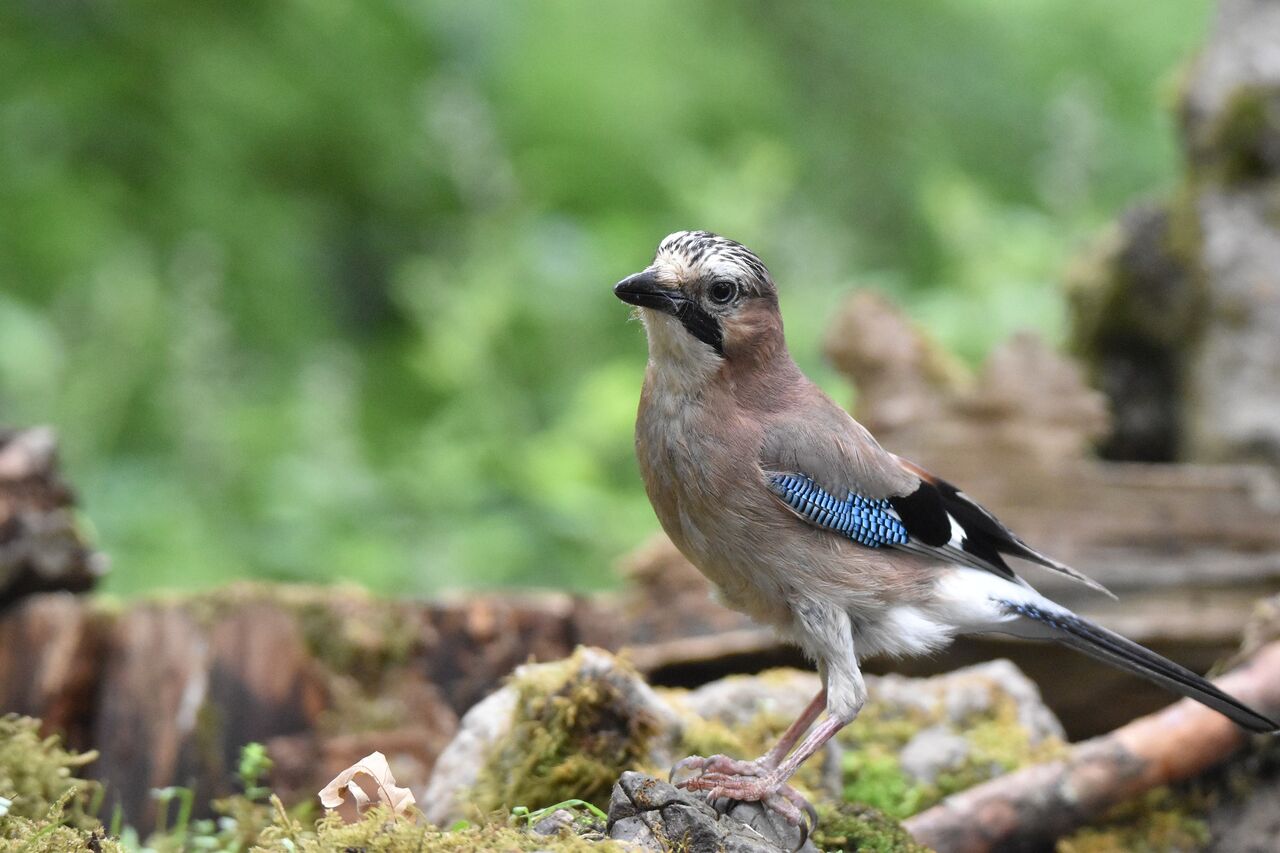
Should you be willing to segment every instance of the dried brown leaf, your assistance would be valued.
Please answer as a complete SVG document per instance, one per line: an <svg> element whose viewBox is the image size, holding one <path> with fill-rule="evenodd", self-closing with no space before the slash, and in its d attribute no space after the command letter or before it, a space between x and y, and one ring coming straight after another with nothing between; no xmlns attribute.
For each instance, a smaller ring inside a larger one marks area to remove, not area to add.
<svg viewBox="0 0 1280 853"><path fill-rule="evenodd" d="M321 803L328 810L335 810L347 824L357 822L368 807L375 805L386 805L397 815L404 814L416 801L410 789L397 786L385 756L380 752L375 751L341 772L319 792Z"/></svg>

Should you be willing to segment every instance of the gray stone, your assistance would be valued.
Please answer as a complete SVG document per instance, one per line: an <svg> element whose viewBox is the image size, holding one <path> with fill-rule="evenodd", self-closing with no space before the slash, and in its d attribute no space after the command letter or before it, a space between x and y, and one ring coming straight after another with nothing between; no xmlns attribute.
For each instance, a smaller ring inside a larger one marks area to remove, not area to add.
<svg viewBox="0 0 1280 853"><path fill-rule="evenodd" d="M867 680L872 701L900 706L906 710L914 709L933 715L942 712L946 720L962 731L973 718L989 713L1002 693L1016 704L1018 722L1026 729L1031 743L1039 743L1048 737L1065 738L1064 732L1059 721L1044 703L1035 684L1008 660L998 659L930 678L920 679L889 675Z"/></svg>
<svg viewBox="0 0 1280 853"><path fill-rule="evenodd" d="M427 821L437 826L448 826L465 815L466 796L474 786L492 748L510 728L517 698L514 690L503 688L476 704L465 714L453 739L438 758L425 791L418 798Z"/></svg>
<svg viewBox="0 0 1280 853"><path fill-rule="evenodd" d="M702 718L721 722L731 727L748 723L763 713L770 713L788 719L796 718L821 688L821 681L815 673L793 670L776 670L757 676L728 676L690 691L679 700L680 704Z"/></svg>
<svg viewBox="0 0 1280 853"><path fill-rule="evenodd" d="M609 838L630 843L643 850L663 851L675 848L692 853L774 853L797 850L818 853L810 841L797 848L803 830L789 824L766 807L753 803L736 803L727 815L720 813L699 796L682 791L663 781L635 772L623 773L615 786L610 803L607 833Z"/></svg>
<svg viewBox="0 0 1280 853"><path fill-rule="evenodd" d="M918 782L933 783L941 771L958 769L970 755L970 747L966 738L943 727L931 727L918 733L908 742L899 755L899 761L903 772Z"/></svg>
<svg viewBox="0 0 1280 853"><path fill-rule="evenodd" d="M537 835L550 836L557 835L564 831L572 829L574 823L575 815L567 809L558 809L540 820L532 828L532 832Z"/></svg>

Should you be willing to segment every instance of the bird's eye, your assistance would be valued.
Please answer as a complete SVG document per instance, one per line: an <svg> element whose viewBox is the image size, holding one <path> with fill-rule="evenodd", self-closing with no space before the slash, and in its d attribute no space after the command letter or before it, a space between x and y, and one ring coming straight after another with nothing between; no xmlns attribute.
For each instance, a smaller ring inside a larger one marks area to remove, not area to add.
<svg viewBox="0 0 1280 853"><path fill-rule="evenodd" d="M712 283L708 291L709 296L712 301L718 304L726 304L734 300L738 293L738 287L734 282L721 279Z"/></svg>

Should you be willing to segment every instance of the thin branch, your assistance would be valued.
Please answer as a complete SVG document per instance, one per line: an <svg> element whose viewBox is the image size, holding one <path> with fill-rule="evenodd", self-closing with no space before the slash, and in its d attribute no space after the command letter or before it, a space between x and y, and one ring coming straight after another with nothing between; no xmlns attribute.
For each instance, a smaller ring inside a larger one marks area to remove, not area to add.
<svg viewBox="0 0 1280 853"><path fill-rule="evenodd" d="M920 843L947 853L985 853L989 851L1039 850L1104 813L1112 807L1153 788L1192 778L1226 759L1243 747L1251 736L1222 715L1186 698L1159 712L1134 721L1110 733L1076 745L1066 760L1026 768L949 797L938 805L907 820L904 825ZM1280 714L1280 642L1273 642L1260 649L1239 668L1217 680L1218 687L1272 718Z"/></svg>

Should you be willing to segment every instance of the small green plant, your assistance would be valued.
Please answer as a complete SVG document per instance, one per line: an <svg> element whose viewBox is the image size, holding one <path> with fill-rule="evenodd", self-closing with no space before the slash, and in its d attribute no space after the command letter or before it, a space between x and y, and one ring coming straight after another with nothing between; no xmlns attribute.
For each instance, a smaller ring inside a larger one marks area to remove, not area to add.
<svg viewBox="0 0 1280 853"><path fill-rule="evenodd" d="M190 788L174 786L152 789L151 795L157 802L157 835L171 834L182 839L186 836L194 804L194 793ZM170 804L176 800L178 804L176 816L171 830L168 826Z"/></svg>
<svg viewBox="0 0 1280 853"><path fill-rule="evenodd" d="M270 794L270 789L262 784L274 765L263 744L256 742L251 742L242 747L237 770L237 775L245 797L252 801L263 800Z"/></svg>
<svg viewBox="0 0 1280 853"><path fill-rule="evenodd" d="M526 806L517 806L512 809L511 816L513 822L523 821L530 825L535 824L548 815L562 809L584 809L600 820L607 820L608 816L603 810L591 803L581 799L571 799L532 811Z"/></svg>
<svg viewBox="0 0 1280 853"><path fill-rule="evenodd" d="M563 809L572 815L560 825L554 834L561 836L602 837L608 820L607 814L594 804L579 798L573 798L558 803L531 811L528 807L518 806L512 809L508 821L514 827L527 830Z"/></svg>

